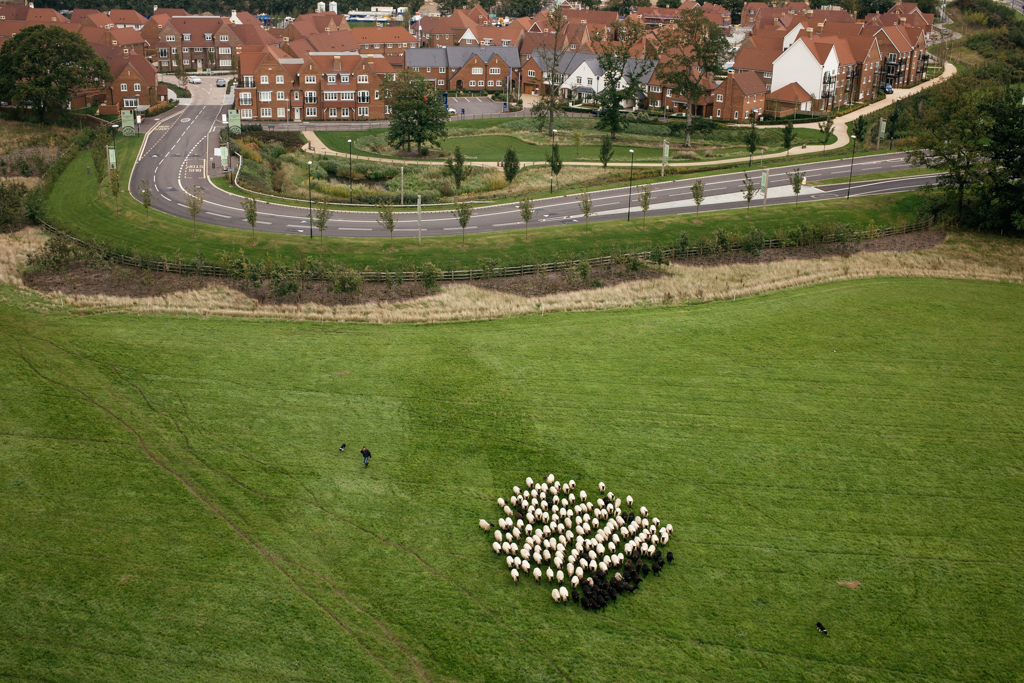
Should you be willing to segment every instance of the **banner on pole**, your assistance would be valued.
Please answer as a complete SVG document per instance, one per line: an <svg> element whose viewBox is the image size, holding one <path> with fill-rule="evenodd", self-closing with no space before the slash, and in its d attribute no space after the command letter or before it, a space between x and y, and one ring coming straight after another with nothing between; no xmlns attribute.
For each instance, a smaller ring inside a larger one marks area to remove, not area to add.
<svg viewBox="0 0 1024 683"><path fill-rule="evenodd" d="M670 147L668 140L663 140L663 154L662 163L665 164L668 162Z"/></svg>
<svg viewBox="0 0 1024 683"><path fill-rule="evenodd" d="M123 109L120 113L120 131L123 137L131 137L135 135L135 121L134 112L129 109Z"/></svg>
<svg viewBox="0 0 1024 683"><path fill-rule="evenodd" d="M759 191L762 193L767 194L768 178L768 171L762 171L761 178L761 186Z"/></svg>
<svg viewBox="0 0 1024 683"><path fill-rule="evenodd" d="M228 113L228 126L230 134L236 135L241 133L241 123L240 112L237 110L230 110Z"/></svg>
<svg viewBox="0 0 1024 683"><path fill-rule="evenodd" d="M109 168L116 168L116 152L114 146L108 146L108 162Z"/></svg>
<svg viewBox="0 0 1024 683"><path fill-rule="evenodd" d="M883 118L880 122L880 126L879 131L880 137L884 138L886 130L886 125L887 121Z"/></svg>
<svg viewBox="0 0 1024 683"><path fill-rule="evenodd" d="M220 149L220 154L222 167L225 168L228 166L228 146L222 146Z"/></svg>

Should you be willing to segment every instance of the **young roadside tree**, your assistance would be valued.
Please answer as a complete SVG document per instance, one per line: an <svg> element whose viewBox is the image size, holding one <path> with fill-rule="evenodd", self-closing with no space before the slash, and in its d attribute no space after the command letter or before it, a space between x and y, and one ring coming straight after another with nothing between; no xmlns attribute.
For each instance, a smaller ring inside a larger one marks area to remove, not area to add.
<svg viewBox="0 0 1024 683"><path fill-rule="evenodd" d="M115 167L109 168L110 188L115 204L115 213L119 213L120 176L119 168Z"/></svg>
<svg viewBox="0 0 1024 683"><path fill-rule="evenodd" d="M890 143L890 152L892 149L894 140L903 133L905 128L909 125L909 116L901 104L897 102L893 107L893 111L888 116L886 130Z"/></svg>
<svg viewBox="0 0 1024 683"><path fill-rule="evenodd" d="M787 172L787 173L791 186L793 192L795 196L795 203L798 203L798 198L802 188L803 181L806 174L801 173L798 167L792 173Z"/></svg>
<svg viewBox="0 0 1024 683"><path fill-rule="evenodd" d="M611 139L626 128L627 121L621 107L623 101L636 100L643 88L643 80L657 65L657 59L635 59L631 56L634 50L647 36L647 27L639 22L629 18L611 23L608 33L597 44L598 64L604 72L604 89L594 97L601 108L597 128L608 132Z"/></svg>
<svg viewBox="0 0 1024 683"><path fill-rule="evenodd" d="M254 244L256 240L255 235L255 223L256 225L258 215L257 202L254 197L249 197L242 200L241 206L245 214L246 221L250 225Z"/></svg>
<svg viewBox="0 0 1024 683"><path fill-rule="evenodd" d="M563 162L561 158L559 145L555 142L551 147L551 151L546 154L546 159L553 175L556 180L563 166Z"/></svg>
<svg viewBox="0 0 1024 683"><path fill-rule="evenodd" d="M796 132L792 120L787 120L782 130L782 143L787 152L787 158L789 155L790 151L794 144L796 136Z"/></svg>
<svg viewBox="0 0 1024 683"><path fill-rule="evenodd" d="M193 184L191 188L185 192L186 207L193 221L193 237L197 237L197 227L196 220L201 211L204 200L203 192L203 188L197 184Z"/></svg>
<svg viewBox="0 0 1024 683"><path fill-rule="evenodd" d="M528 242L528 226L530 221L534 215L534 202L525 195L520 201L518 205L520 215L524 222L526 231L525 234L526 239Z"/></svg>
<svg viewBox="0 0 1024 683"><path fill-rule="evenodd" d="M745 171L744 175L743 188L744 186L743 196L747 204L746 210L749 215L749 208L753 197L756 193L757 189L754 182Z"/></svg>
<svg viewBox="0 0 1024 683"><path fill-rule="evenodd" d="M707 18L700 6L681 10L675 24L661 35L661 54L665 57L660 61L656 74L673 92L676 97L685 97L687 102L685 146L691 147L691 130L695 104L705 97L715 85L712 78L715 73L723 72L723 64L729 52L729 43L721 29Z"/></svg>
<svg viewBox="0 0 1024 683"><path fill-rule="evenodd" d="M589 228L589 216L592 212L593 204L591 196L586 190L580 193L578 202L581 212L585 219L585 227Z"/></svg>
<svg viewBox="0 0 1024 683"><path fill-rule="evenodd" d="M406 69L399 73L394 81L390 83L390 89L385 91L386 98L391 108L391 114L386 134L386 141L392 148L399 149L403 146L410 151L414 142L420 155L424 153L424 145L428 143L437 145L447 137L448 111L436 89L428 87L426 80L416 72Z"/></svg>
<svg viewBox="0 0 1024 683"><path fill-rule="evenodd" d="M612 158L614 154L614 150L610 136L607 135L602 138L599 153L599 159L601 162L603 167L606 168L609 162Z"/></svg>
<svg viewBox="0 0 1024 683"><path fill-rule="evenodd" d="M830 112L826 115L826 119L818 123L818 126L823 135L823 152L827 144L829 139L835 128L835 124Z"/></svg>
<svg viewBox="0 0 1024 683"><path fill-rule="evenodd" d="M152 192L150 188L148 180L143 179L137 187L141 202L145 209L147 222L148 224L148 213L152 203Z"/></svg>
<svg viewBox="0 0 1024 683"><path fill-rule="evenodd" d="M851 134L855 136L856 141L864 142L868 131L868 123L864 116L860 116L850 124L848 129Z"/></svg>
<svg viewBox="0 0 1024 683"><path fill-rule="evenodd" d="M699 218L699 206L703 203L705 196L705 188L702 180L698 179L691 185L691 195L697 209L696 214Z"/></svg>
<svg viewBox="0 0 1024 683"><path fill-rule="evenodd" d="M105 145L98 141L93 144L90 151L97 179L97 183L101 184L105 175L102 171L108 167L108 155Z"/></svg>
<svg viewBox="0 0 1024 683"><path fill-rule="evenodd" d="M987 160L988 129L980 106L977 91L954 81L947 81L931 89L931 96L920 120L916 134L917 149L906 154L912 166L935 169L943 172L936 180L937 186L945 190L955 206L957 223L962 219L966 193L973 187L981 187L984 177L988 175Z"/></svg>
<svg viewBox="0 0 1024 683"><path fill-rule="evenodd" d="M174 69L174 74L177 79L179 87L183 89L187 89L188 83L188 74L183 63L183 59L180 55L176 61Z"/></svg>
<svg viewBox="0 0 1024 683"><path fill-rule="evenodd" d="M378 216L377 219L378 224L388 231L391 237L391 248L393 251L393 235L396 225L394 213L394 208L392 202L382 199L377 203L376 208Z"/></svg>
<svg viewBox="0 0 1024 683"><path fill-rule="evenodd" d="M457 145L455 149L454 155L448 158L445 163L445 167L443 171L444 175L450 177L455 185L457 196L461 191L461 185L467 179L470 174L472 169L467 163L464 155L461 150L461 147Z"/></svg>
<svg viewBox="0 0 1024 683"><path fill-rule="evenodd" d="M576 148L576 155L575 157L578 161L579 157L579 149L582 144L583 140L583 133L579 130L574 130L572 134L572 141Z"/></svg>
<svg viewBox="0 0 1024 683"><path fill-rule="evenodd" d="M757 149L760 142L760 137L756 127L756 114L752 111L749 116L750 123L750 127L745 133L743 139L749 154L748 168L752 166L752 155Z"/></svg>
<svg viewBox="0 0 1024 683"><path fill-rule="evenodd" d="M320 234L320 249L323 250L323 235L325 230L332 215L332 212L326 199L320 199L316 204L312 218L313 222Z"/></svg>
<svg viewBox="0 0 1024 683"><path fill-rule="evenodd" d="M509 147L506 152L503 158L502 164L505 178L508 184L508 189L510 189L512 183L516 177L520 169L520 162L517 154L514 148Z"/></svg>
<svg viewBox="0 0 1024 683"><path fill-rule="evenodd" d="M462 230L463 236L463 245L465 245L465 230L473 212L473 208L468 202L455 200L454 205L455 207L452 213L457 219Z"/></svg>
<svg viewBox="0 0 1024 683"><path fill-rule="evenodd" d="M554 128L554 120L556 115L567 108L568 104L560 93L566 70L572 58L567 38L570 22L559 3L547 16L549 33L544 35L542 45L533 52L542 69L542 78L544 73L548 74L546 83L542 83L542 94L532 109L532 115L536 117L539 131L546 125L549 136Z"/></svg>
<svg viewBox="0 0 1024 683"><path fill-rule="evenodd" d="M638 203L642 211L643 216L642 229L646 230L646 214L650 207L652 191L650 183L648 183L641 187L638 196Z"/></svg>
<svg viewBox="0 0 1024 683"><path fill-rule="evenodd" d="M97 55L93 47L79 34L58 26L33 25L20 30L0 46L0 99L8 101L20 108L33 107L41 120L45 121L55 113L66 108L74 93L96 87L97 82L111 81L108 63Z"/></svg>
<svg viewBox="0 0 1024 683"><path fill-rule="evenodd" d="M20 227L25 217L25 199L28 191L24 184L12 181L0 180L0 231L5 231L9 229Z"/></svg>

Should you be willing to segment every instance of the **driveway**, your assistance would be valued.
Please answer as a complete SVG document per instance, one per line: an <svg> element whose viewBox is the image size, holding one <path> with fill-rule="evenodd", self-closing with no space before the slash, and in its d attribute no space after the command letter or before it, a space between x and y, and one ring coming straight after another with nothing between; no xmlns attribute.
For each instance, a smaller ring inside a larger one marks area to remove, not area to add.
<svg viewBox="0 0 1024 683"><path fill-rule="evenodd" d="M503 112L503 103L494 101L486 97L454 97L449 94L448 101L448 107L456 110L457 114L455 118L462 118L463 113L468 117L476 115L496 114Z"/></svg>

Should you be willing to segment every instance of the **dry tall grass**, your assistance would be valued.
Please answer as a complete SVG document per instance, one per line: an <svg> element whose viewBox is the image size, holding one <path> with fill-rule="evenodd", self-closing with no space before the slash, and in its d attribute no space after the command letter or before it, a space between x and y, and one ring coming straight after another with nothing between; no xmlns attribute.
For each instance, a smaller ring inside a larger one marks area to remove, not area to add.
<svg viewBox="0 0 1024 683"><path fill-rule="evenodd" d="M629 282L611 287L575 291L537 297L523 297L462 284L445 285L438 294L411 301L330 307L321 305L263 305L223 285L160 297L138 298L57 294L40 295L85 310L234 316L297 320L377 323L432 323L491 319L536 314L704 302L750 296L788 288L830 282L878 277L931 277L1024 283L1024 244L1020 240L957 233L936 248L912 252L862 252L844 257L702 267L682 265L665 266L665 278ZM16 235L0 235L0 282L22 285L16 269L43 239L37 231L24 231Z"/></svg>

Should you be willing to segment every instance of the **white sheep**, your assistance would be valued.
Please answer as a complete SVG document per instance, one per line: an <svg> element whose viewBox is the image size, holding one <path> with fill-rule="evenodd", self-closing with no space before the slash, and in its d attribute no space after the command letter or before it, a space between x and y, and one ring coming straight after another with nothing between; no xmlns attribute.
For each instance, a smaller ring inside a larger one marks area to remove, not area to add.
<svg viewBox="0 0 1024 683"><path fill-rule="evenodd" d="M627 495L626 500L628 506L632 508L633 503L633 499L631 495Z"/></svg>
<svg viewBox="0 0 1024 683"><path fill-rule="evenodd" d="M514 559L512 556L506 556L506 562L509 569L513 568L515 564Z"/></svg>
<svg viewBox="0 0 1024 683"><path fill-rule="evenodd" d="M577 575L573 575L570 582L573 587L574 588L578 587L580 580Z"/></svg>
<svg viewBox="0 0 1024 683"><path fill-rule="evenodd" d="M501 542L503 539L502 532L499 530L495 530L494 535L496 541Z"/></svg>
<svg viewBox="0 0 1024 683"><path fill-rule="evenodd" d="M563 586L558 589L562 602L568 602L569 598L569 593L567 589Z"/></svg>
<svg viewBox="0 0 1024 683"><path fill-rule="evenodd" d="M505 535L504 540L511 543L514 539L513 534L510 532L505 532Z"/></svg>
<svg viewBox="0 0 1024 683"><path fill-rule="evenodd" d="M502 547L498 542L494 542L492 545L493 550L496 554L500 554L502 551Z"/></svg>
<svg viewBox="0 0 1024 683"><path fill-rule="evenodd" d="M599 490L603 493L606 489L604 482L599 482Z"/></svg>
<svg viewBox="0 0 1024 683"><path fill-rule="evenodd" d="M659 518L655 517L652 519L652 523L655 527L656 526L660 525L660 521Z"/></svg>
<svg viewBox="0 0 1024 683"><path fill-rule="evenodd" d="M510 573L514 583L518 583L519 577L519 572L517 569L513 568Z"/></svg>
<svg viewBox="0 0 1024 683"><path fill-rule="evenodd" d="M582 579L584 574L584 569L582 565L576 568L575 576L579 578L580 579Z"/></svg>
<svg viewBox="0 0 1024 683"><path fill-rule="evenodd" d="M512 535L515 540L519 540L520 539L522 535L519 529L520 528L514 527L512 530Z"/></svg>
<svg viewBox="0 0 1024 683"><path fill-rule="evenodd" d="M672 534L673 532L673 528L672 524L669 524L665 526L665 528L669 534Z"/></svg>
<svg viewBox="0 0 1024 683"><path fill-rule="evenodd" d="M552 484L555 480L555 478L553 474L549 474L546 479L547 484Z"/></svg>
<svg viewBox="0 0 1024 683"><path fill-rule="evenodd" d="M479 527L485 531L491 531L492 525L488 521L484 519L479 519Z"/></svg>
<svg viewBox="0 0 1024 683"><path fill-rule="evenodd" d="M503 498L499 497L497 501L499 507L505 507L506 505L505 501Z"/></svg>
<svg viewBox="0 0 1024 683"><path fill-rule="evenodd" d="M521 489L517 486L513 486L513 491L516 496L519 496L521 492Z"/></svg>
<svg viewBox="0 0 1024 683"><path fill-rule="evenodd" d="M621 508L621 499L615 499L614 504L615 509L618 510Z"/></svg>
<svg viewBox="0 0 1024 683"><path fill-rule="evenodd" d="M580 495L579 497L581 501L586 501L587 496L586 491L582 490L581 489Z"/></svg>
<svg viewBox="0 0 1024 683"><path fill-rule="evenodd" d="M553 588L551 593L552 599L557 603L561 602L561 595L557 588Z"/></svg>
<svg viewBox="0 0 1024 683"><path fill-rule="evenodd" d="M511 517L513 513L511 508L506 505L503 507L503 511L506 516Z"/></svg>
<svg viewBox="0 0 1024 683"><path fill-rule="evenodd" d="M565 577L564 573L560 570L556 572L556 578L559 584L562 584L564 581L564 577Z"/></svg>
<svg viewBox="0 0 1024 683"><path fill-rule="evenodd" d="M641 524L644 529L647 529L649 526L649 521L646 517L642 520Z"/></svg>
<svg viewBox="0 0 1024 683"><path fill-rule="evenodd" d="M538 566L533 569L533 575L535 579L536 582L539 583L543 575L541 570Z"/></svg>
<svg viewBox="0 0 1024 683"><path fill-rule="evenodd" d="M641 505L640 512L642 517L646 518L648 515L648 511L646 507L642 506Z"/></svg>
<svg viewBox="0 0 1024 683"><path fill-rule="evenodd" d="M570 493L568 497L568 502L571 503L575 503L576 499L576 497L574 493Z"/></svg>
<svg viewBox="0 0 1024 683"><path fill-rule="evenodd" d="M598 567L597 563L595 560L591 560L589 566L592 573L597 571Z"/></svg>
<svg viewBox="0 0 1024 683"><path fill-rule="evenodd" d="M529 571L530 569L530 564L528 560L524 559L521 564L521 568L525 571Z"/></svg>
<svg viewBox="0 0 1024 683"><path fill-rule="evenodd" d="M548 579L549 583L553 581L555 576L554 571L549 567L546 571L545 573Z"/></svg>
<svg viewBox="0 0 1024 683"><path fill-rule="evenodd" d="M601 572L606 573L607 573L608 569L608 567L604 562L600 562L599 564L598 562L598 568Z"/></svg>
<svg viewBox="0 0 1024 683"><path fill-rule="evenodd" d="M532 478L531 477L527 477L525 481L528 488L532 488L534 484L534 482Z"/></svg>
<svg viewBox="0 0 1024 683"><path fill-rule="evenodd" d="M570 480L569 483L569 485L571 489L575 489L576 485L576 483L574 480Z"/></svg>
<svg viewBox="0 0 1024 683"><path fill-rule="evenodd" d="M514 556L513 559L513 563L517 569L522 567L522 560L518 556Z"/></svg>

